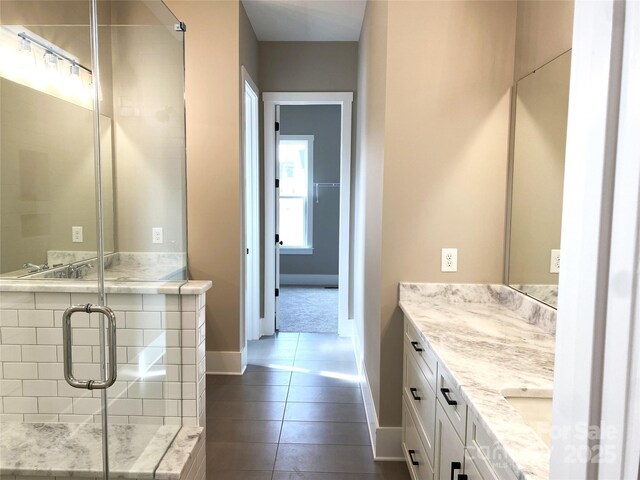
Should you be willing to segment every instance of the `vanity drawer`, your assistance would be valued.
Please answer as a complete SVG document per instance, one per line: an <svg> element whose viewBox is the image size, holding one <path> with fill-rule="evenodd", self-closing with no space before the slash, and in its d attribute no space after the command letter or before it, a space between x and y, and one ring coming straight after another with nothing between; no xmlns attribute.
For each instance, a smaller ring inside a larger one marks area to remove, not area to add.
<svg viewBox="0 0 640 480"><path fill-rule="evenodd" d="M466 480L497 480L493 472L481 473L481 470L478 465L469 454L466 450L465 453L464 472L466 476Z"/></svg>
<svg viewBox="0 0 640 480"><path fill-rule="evenodd" d="M437 394L439 402L452 424L461 441L465 443L466 434L467 406L463 398L458 384L454 382L452 378L446 370L440 365L437 373Z"/></svg>
<svg viewBox="0 0 640 480"><path fill-rule="evenodd" d="M405 351L410 352L423 372L426 379L429 384L435 392L436 386L437 358L426 341L409 320L405 317Z"/></svg>
<svg viewBox="0 0 640 480"><path fill-rule="evenodd" d="M403 400L403 432L402 447L409 471L413 480L433 480L433 469L425 448L423 444L410 409Z"/></svg>
<svg viewBox="0 0 640 480"><path fill-rule="evenodd" d="M416 420L416 425L421 435L423 444L430 460L433 465L434 453L434 445L435 425L436 395L432 387L428 384L424 375L417 364L411 353L407 352L405 355L405 376L403 384L404 398L407 405Z"/></svg>
<svg viewBox="0 0 640 480"><path fill-rule="evenodd" d="M466 451L465 455L469 457L473 462L480 475L482 480L516 480L518 478L510 467L505 461L506 453L502 447L491 437L487 433L474 415L470 413L468 418Z"/></svg>

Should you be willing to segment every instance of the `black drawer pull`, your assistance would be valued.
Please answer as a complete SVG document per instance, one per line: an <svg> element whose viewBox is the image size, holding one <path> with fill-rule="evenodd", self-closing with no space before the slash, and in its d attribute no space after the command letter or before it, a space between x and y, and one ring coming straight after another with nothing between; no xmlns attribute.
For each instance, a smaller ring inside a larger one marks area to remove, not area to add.
<svg viewBox="0 0 640 480"><path fill-rule="evenodd" d="M415 341L412 341L411 344L415 351L418 352L422 352L423 350L420 346L419 342Z"/></svg>
<svg viewBox="0 0 640 480"><path fill-rule="evenodd" d="M460 474L457 476L457 480L468 480L468 475L466 474Z"/></svg>
<svg viewBox="0 0 640 480"><path fill-rule="evenodd" d="M417 388L410 388L410 391L412 396L414 400L419 401L421 400L421 397L417 395Z"/></svg>
<svg viewBox="0 0 640 480"><path fill-rule="evenodd" d="M411 462L412 465L417 466L419 465L419 462L414 458L415 452L416 454L415 450L408 450L408 454L410 458Z"/></svg>
<svg viewBox="0 0 640 480"><path fill-rule="evenodd" d="M454 480L455 472L457 470L458 470L462 469L462 465L461 462L451 462L451 480Z"/></svg>
<svg viewBox="0 0 640 480"><path fill-rule="evenodd" d="M450 389L446 388L441 388L440 390L445 400L448 405L457 405L457 401L452 399L449 397Z"/></svg>

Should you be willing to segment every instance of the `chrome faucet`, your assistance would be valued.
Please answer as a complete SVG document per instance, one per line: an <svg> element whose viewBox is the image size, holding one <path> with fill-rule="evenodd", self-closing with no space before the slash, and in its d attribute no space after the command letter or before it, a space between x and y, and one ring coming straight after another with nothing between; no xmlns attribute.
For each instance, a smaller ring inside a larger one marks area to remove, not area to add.
<svg viewBox="0 0 640 480"><path fill-rule="evenodd" d="M23 264L23 268L27 268L34 269L30 271L30 273L34 273L49 269L49 267L46 263L41 265L38 265L31 263L28 262Z"/></svg>
<svg viewBox="0 0 640 480"><path fill-rule="evenodd" d="M93 269L93 264L89 263L84 263L86 264L78 265L79 266L74 265L70 265L69 268L69 277L72 278L81 278L81 274L83 270L87 269Z"/></svg>

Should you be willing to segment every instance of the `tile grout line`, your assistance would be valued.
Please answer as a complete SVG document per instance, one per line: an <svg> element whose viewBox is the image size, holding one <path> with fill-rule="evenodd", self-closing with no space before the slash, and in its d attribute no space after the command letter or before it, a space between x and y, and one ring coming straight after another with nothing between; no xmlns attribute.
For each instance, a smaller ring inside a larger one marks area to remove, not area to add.
<svg viewBox="0 0 640 480"><path fill-rule="evenodd" d="M287 387L287 394L285 398L283 413L278 438L272 471L271 475L271 479L273 480L273 476L275 475L275 469L279 451L282 432L284 426L285 418L288 402L289 393L290 391L293 372L293 367L295 363L296 356L299 343L300 334L298 332L296 339L296 345L293 358L292 364L292 368L289 373L289 379Z"/></svg>

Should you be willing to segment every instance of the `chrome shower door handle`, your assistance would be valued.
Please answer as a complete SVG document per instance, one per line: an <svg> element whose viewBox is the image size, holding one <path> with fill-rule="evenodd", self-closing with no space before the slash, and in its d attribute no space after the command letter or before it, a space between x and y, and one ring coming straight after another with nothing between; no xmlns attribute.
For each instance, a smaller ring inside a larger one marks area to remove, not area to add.
<svg viewBox="0 0 640 480"><path fill-rule="evenodd" d="M64 371L65 379L69 385L76 388L92 390L93 389L106 389L115 383L117 376L117 357L116 334L116 314L108 307L89 304L84 305L73 305L66 309L62 317L63 337ZM73 374L72 345L72 337L71 318L73 314L78 312L91 313L99 313L107 317L108 324L107 335L109 352L108 357L108 367L107 378L104 380L80 380L75 378Z"/></svg>

